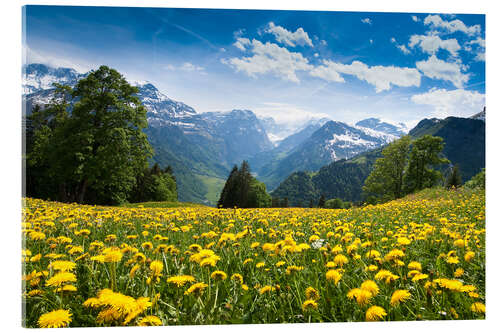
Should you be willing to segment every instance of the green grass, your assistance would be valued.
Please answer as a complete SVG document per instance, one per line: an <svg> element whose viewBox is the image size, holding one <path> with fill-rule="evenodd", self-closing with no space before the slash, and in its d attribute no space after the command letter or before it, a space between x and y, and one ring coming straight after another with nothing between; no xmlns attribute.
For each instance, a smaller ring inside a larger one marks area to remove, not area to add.
<svg viewBox="0 0 500 333"><path fill-rule="evenodd" d="M219 199L220 194L223 188L225 183L224 179L209 176L201 175L196 175L197 178L206 186L207 192L205 195L205 197L209 202L210 205L215 205Z"/></svg>

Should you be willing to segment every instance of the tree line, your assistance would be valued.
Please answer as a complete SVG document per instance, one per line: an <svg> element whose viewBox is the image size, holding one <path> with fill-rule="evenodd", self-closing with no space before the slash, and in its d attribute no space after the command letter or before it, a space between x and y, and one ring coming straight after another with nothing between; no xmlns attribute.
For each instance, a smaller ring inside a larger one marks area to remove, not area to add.
<svg viewBox="0 0 500 333"><path fill-rule="evenodd" d="M440 183L445 184L448 188L460 186L461 180L459 169L457 165L453 166L446 180L438 169L440 165L447 164L451 164L449 160L440 155L444 147L444 143L441 137L426 135L412 141L408 134L390 144L382 150L382 157L377 159L373 169L365 181L363 188L363 192L367 203L383 202L403 197L408 194L416 192L426 188L432 187Z"/></svg>
<svg viewBox="0 0 500 333"><path fill-rule="evenodd" d="M54 95L50 103L43 108L36 105L26 120L25 135L26 139L25 162L26 173L25 186L25 196L69 202L93 204L118 204L128 201L177 200L177 189L171 168L161 169L156 165L149 169L148 160L153 156L153 150L148 141L143 129L147 127L146 110L137 96L138 88L131 86L119 72L106 66L102 66L77 83L74 87L56 84Z"/></svg>

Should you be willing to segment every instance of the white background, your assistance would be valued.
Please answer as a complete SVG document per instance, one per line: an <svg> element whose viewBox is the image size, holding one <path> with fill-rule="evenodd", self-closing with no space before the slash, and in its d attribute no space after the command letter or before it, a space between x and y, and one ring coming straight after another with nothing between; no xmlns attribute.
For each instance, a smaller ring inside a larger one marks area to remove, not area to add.
<svg viewBox="0 0 500 333"><path fill-rule="evenodd" d="M500 324L499 266L500 262L499 231L499 177L498 148L500 144L499 131L499 88L498 81L500 57L498 47L500 14L494 0L471 0L467 1L449 0L374 0L323 1L315 0L300 1L294 0L239 0L187 0L183 1L147 0L109 0L29 1L3 0L0 9L1 38L0 85L0 129L1 155L0 241L1 245L0 260L0 282L1 329L6 332L21 330L21 266L20 262L21 244L20 222L21 218L21 84L22 49L21 44L21 6L27 4L164 7L207 8L276 9L313 10L436 13L465 13L486 14L486 96L488 113L486 126L487 140L487 260L487 290L486 295L487 319L482 321L367 323L292 324L282 325L237 325L165 327L147 328L149 332L165 331L183 333L201 329L205 332L224 332L262 330L267 332L284 329L294 333L312 329L316 332L331 332L336 330L344 332L395 332L450 331L459 332L496 331L495 327ZM104 331L117 331L138 332L140 328L117 328Z"/></svg>

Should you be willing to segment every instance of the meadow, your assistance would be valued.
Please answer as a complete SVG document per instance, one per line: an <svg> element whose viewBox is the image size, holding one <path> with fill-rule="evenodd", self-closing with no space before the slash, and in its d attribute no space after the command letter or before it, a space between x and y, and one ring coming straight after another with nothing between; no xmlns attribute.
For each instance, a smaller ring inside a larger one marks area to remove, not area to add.
<svg viewBox="0 0 500 333"><path fill-rule="evenodd" d="M23 218L23 302L26 327L173 325L264 323L482 319L485 315L485 190L460 190L428 189L419 193L388 203L348 209L269 208L263 209L219 209L201 206L171 207L156 204L128 207L107 207L57 203L28 198L24 199Z"/></svg>

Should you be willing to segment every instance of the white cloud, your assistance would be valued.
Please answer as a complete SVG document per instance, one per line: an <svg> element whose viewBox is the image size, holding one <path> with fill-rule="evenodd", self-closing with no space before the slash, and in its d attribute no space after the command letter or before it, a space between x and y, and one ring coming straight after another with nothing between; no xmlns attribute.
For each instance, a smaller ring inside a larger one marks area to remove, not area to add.
<svg viewBox="0 0 500 333"><path fill-rule="evenodd" d="M475 50L476 56L473 60L480 61L485 61L485 40L480 37L478 37L474 40L468 41L465 45L465 50L469 52L473 52L473 48Z"/></svg>
<svg viewBox="0 0 500 333"><path fill-rule="evenodd" d="M273 22L270 22L267 29L265 31L266 33L270 33L274 35L277 41L283 44L293 47L297 45L303 46L307 45L311 47L313 46L312 41L302 27L299 27L294 33L280 26L275 25Z"/></svg>
<svg viewBox="0 0 500 333"><path fill-rule="evenodd" d="M439 79L449 81L457 88L462 88L463 84L467 82L469 78L469 74L462 73L462 69L466 67L459 63L449 63L439 59L435 55L431 55L428 60L416 62L416 67L426 76L433 79Z"/></svg>
<svg viewBox="0 0 500 333"><path fill-rule="evenodd" d="M221 62L235 68L237 72L243 72L251 77L255 77L259 74L264 74L269 73L288 81L299 83L300 81L296 74L297 71L309 71L314 67L309 64L307 59L300 53L292 52L285 48L273 43L267 42L265 44L257 40L253 39L251 43L250 51L254 56L248 57L222 59Z"/></svg>
<svg viewBox="0 0 500 333"><path fill-rule="evenodd" d="M452 33L460 31L470 36L478 34L482 31L480 25L467 26L460 20L456 19L452 21L448 21L444 20L438 15L428 15L424 20L424 25L429 25L433 28L441 30L448 33Z"/></svg>
<svg viewBox="0 0 500 333"><path fill-rule="evenodd" d="M447 50L452 56L457 56L457 51L461 49L461 48L456 39L452 39L442 40L439 36L435 35L412 35L408 45L412 48L419 46L423 52L430 54L434 54L440 49Z"/></svg>
<svg viewBox="0 0 500 333"><path fill-rule="evenodd" d="M309 111L298 106L286 103L276 102L265 102L260 106L251 108L259 117L271 117L279 124L285 124L289 126L292 131L304 125L308 121L312 119L329 118L331 117L325 113L318 113Z"/></svg>
<svg viewBox="0 0 500 333"><path fill-rule="evenodd" d="M55 68L62 67L71 68L75 70L80 73L85 73L93 69L97 69L99 65L90 63L84 60L78 59L74 56L68 57L68 58L38 50L36 51L25 45L23 48L24 55L26 60L26 64L35 63L39 63Z"/></svg>
<svg viewBox="0 0 500 333"><path fill-rule="evenodd" d="M345 82L345 81L338 71L333 67L335 66L330 66L331 61L323 60L324 65L321 65L316 67L310 71L310 75L312 76L321 78L329 82Z"/></svg>
<svg viewBox="0 0 500 333"><path fill-rule="evenodd" d="M314 53L314 57L317 57L315 58L319 57L319 54L318 53Z"/></svg>
<svg viewBox="0 0 500 333"><path fill-rule="evenodd" d="M417 16L413 15L411 17L414 22L418 22L419 20L419 18Z"/></svg>
<svg viewBox="0 0 500 333"><path fill-rule="evenodd" d="M358 79L363 80L375 87L376 92L379 92L390 89L392 85L405 87L416 86L420 86L420 81L421 75L416 69L412 68L389 66L369 66L359 61L354 61L349 65L338 63L328 60L324 60L323 65L317 67L311 71L311 75L319 77L328 81L343 82L343 79L339 73L356 76Z"/></svg>
<svg viewBox="0 0 500 333"><path fill-rule="evenodd" d="M370 44L373 44L373 39L371 39L369 40Z"/></svg>
<svg viewBox="0 0 500 333"><path fill-rule="evenodd" d="M433 88L425 93L411 96L411 101L417 104L428 105L433 108L435 117L440 117L455 116L468 117L476 113L480 112L485 104L485 95L478 92L461 89L451 90Z"/></svg>
<svg viewBox="0 0 500 333"><path fill-rule="evenodd" d="M327 42L324 40L320 40L320 45L325 46L327 45Z"/></svg>
<svg viewBox="0 0 500 333"><path fill-rule="evenodd" d="M407 49L405 45L401 44L403 45L397 45L397 48L401 50L404 54L410 54L410 50Z"/></svg>
<svg viewBox="0 0 500 333"><path fill-rule="evenodd" d="M171 71L182 70L180 71L193 72L198 72L203 74L207 74L205 72L205 68L197 65L195 65L189 62L185 62L180 66L175 66L171 64L164 66L164 69Z"/></svg>
<svg viewBox="0 0 500 333"><path fill-rule="evenodd" d="M404 44L399 45L394 37L393 36L390 40L392 44L393 43L395 44L397 48L405 54L409 54L411 53L410 50L408 50Z"/></svg>
<svg viewBox="0 0 500 333"><path fill-rule="evenodd" d="M242 51L244 51L246 50L246 46L249 46L251 43L249 39L248 38L238 37L236 41L233 45Z"/></svg>
<svg viewBox="0 0 500 333"><path fill-rule="evenodd" d="M180 68L181 70L188 71L204 71L204 68L200 66L194 65L193 64L189 62L185 62Z"/></svg>
<svg viewBox="0 0 500 333"><path fill-rule="evenodd" d="M477 61L483 61L484 63L485 59L485 52L479 52L475 55L477 56L473 59Z"/></svg>
<svg viewBox="0 0 500 333"><path fill-rule="evenodd" d="M361 22L367 24L371 25L372 23L371 19L369 18L368 18L361 19Z"/></svg>

